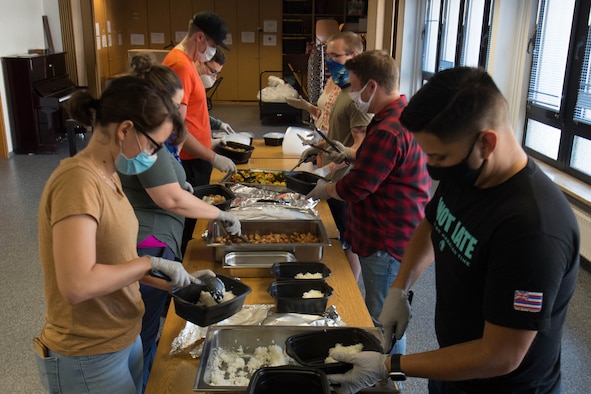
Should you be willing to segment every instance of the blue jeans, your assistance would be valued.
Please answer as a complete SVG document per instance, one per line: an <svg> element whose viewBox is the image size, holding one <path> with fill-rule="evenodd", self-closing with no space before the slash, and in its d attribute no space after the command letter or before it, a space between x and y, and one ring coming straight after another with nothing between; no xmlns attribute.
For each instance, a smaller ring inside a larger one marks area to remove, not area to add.
<svg viewBox="0 0 591 394"><path fill-rule="evenodd" d="M107 394L142 394L142 367L143 361L141 340L139 335L133 344L122 350L111 353L86 356L68 356L49 350L48 357L43 358L35 353L38 368L42 385L49 393L65 393L82 394L86 393Z"/></svg>
<svg viewBox="0 0 591 394"><path fill-rule="evenodd" d="M142 327L140 335L142 340L144 365L143 364L144 389L147 383L157 348L157 341L160 325L160 319L169 301L169 293L167 291L152 287L148 285L140 284L140 291L145 308L145 312L142 318ZM170 247L157 247L155 248L138 248L138 256L148 255L156 257L161 257L169 260L178 261Z"/></svg>
<svg viewBox="0 0 591 394"><path fill-rule="evenodd" d="M385 298L391 285L397 274L400 266L400 262L385 251L378 251L371 255L366 257L359 256L361 267L361 271L365 289L365 302L374 323L375 327L381 327L379 320ZM404 354L406 350L406 335L396 342L389 354Z"/></svg>

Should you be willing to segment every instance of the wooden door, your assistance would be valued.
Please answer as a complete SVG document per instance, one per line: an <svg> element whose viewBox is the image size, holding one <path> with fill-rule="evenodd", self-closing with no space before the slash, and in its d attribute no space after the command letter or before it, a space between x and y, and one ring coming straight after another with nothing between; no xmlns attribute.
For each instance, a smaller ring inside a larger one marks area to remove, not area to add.
<svg viewBox="0 0 591 394"><path fill-rule="evenodd" d="M259 20L258 16L259 8L259 0L246 0L244 1L239 1L236 7L236 13L240 16L237 21L236 37L234 39L236 43L238 62L238 100L256 100L256 96L259 86L258 82L260 54L260 47ZM217 0L221 2L224 0Z"/></svg>
<svg viewBox="0 0 591 394"><path fill-rule="evenodd" d="M126 3L118 0L111 0L108 2L107 15L107 45L109 61L109 77L123 74L128 72L129 66L129 60L127 54L127 48L124 41L126 36L125 29L125 7Z"/></svg>
<svg viewBox="0 0 591 394"><path fill-rule="evenodd" d="M282 70L282 31L283 27L282 20L283 5L281 1L267 0L259 0L259 25L261 28L259 32L260 40L259 74L264 71L275 70ZM267 84L265 79L271 74L265 74L263 81L263 88ZM281 72L277 76L282 77Z"/></svg>
<svg viewBox="0 0 591 394"><path fill-rule="evenodd" d="M147 19L148 25L147 44L148 48L155 49L164 49L165 46L169 44L173 37L171 35L171 26L170 11L171 5L169 0L161 0L157 1L147 1Z"/></svg>
<svg viewBox="0 0 591 394"><path fill-rule="evenodd" d="M170 49L180 42L187 32L190 20L194 14L193 9L193 0L174 0L170 2L170 18L171 40L168 44Z"/></svg>
<svg viewBox="0 0 591 394"><path fill-rule="evenodd" d="M109 55L107 45L107 2L100 0L94 0L93 4L94 18L94 31L97 61L97 73L99 84L99 92L104 88L106 80L110 78L109 63Z"/></svg>
<svg viewBox="0 0 591 394"><path fill-rule="evenodd" d="M5 159L9 158L8 144L6 136L7 136L6 130L5 128L4 113L2 105L2 97L0 94L0 159Z"/></svg>
<svg viewBox="0 0 591 394"><path fill-rule="evenodd" d="M214 97L215 100L224 100L229 101L234 100L238 100L240 79L238 71L242 66L239 44L238 45L239 35L238 25L239 13L237 7L241 0L216 0L215 5L215 11L225 20L228 25L228 34L227 38L229 50L224 50L227 60L218 78L223 78L222 82L219 86ZM254 0L247 0L251 2Z"/></svg>

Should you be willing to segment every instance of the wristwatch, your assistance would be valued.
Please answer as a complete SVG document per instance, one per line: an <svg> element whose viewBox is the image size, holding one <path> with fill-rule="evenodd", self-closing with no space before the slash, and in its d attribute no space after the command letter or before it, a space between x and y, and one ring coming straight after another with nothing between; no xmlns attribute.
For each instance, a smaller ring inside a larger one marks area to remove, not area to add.
<svg viewBox="0 0 591 394"><path fill-rule="evenodd" d="M404 372L402 372L400 364L400 359L402 355L400 354L392 354L391 357L390 369L389 376L391 380L398 381L402 381L406 380L406 376Z"/></svg>

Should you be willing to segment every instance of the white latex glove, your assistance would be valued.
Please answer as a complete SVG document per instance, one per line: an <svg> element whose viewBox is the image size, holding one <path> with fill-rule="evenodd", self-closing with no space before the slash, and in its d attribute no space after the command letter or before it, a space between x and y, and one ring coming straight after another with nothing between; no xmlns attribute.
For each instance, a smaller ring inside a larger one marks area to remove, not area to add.
<svg viewBox="0 0 591 394"><path fill-rule="evenodd" d="M389 352L392 345L392 337L394 334L396 339L401 339L409 323L411 315L411 308L409 300L409 293L401 288L391 287L388 292L383 304L382 311L379 317L379 320L383 327L385 344L385 351Z"/></svg>
<svg viewBox="0 0 591 394"><path fill-rule="evenodd" d="M311 198L315 200L327 200L331 198L327 193L326 190L326 185L329 183L321 179L319 179L316 185L313 190L306 195L306 198Z"/></svg>
<svg viewBox="0 0 591 394"><path fill-rule="evenodd" d="M330 147L327 149L330 153L327 154L329 160L337 164L339 164L347 160L350 162L354 159L352 151L349 147L344 146L340 141L334 141L335 145L338 147L341 152L337 152L334 148Z"/></svg>
<svg viewBox="0 0 591 394"><path fill-rule="evenodd" d="M388 377L388 370L384 364L388 355L376 352L365 351L355 354L351 353L335 352L332 356L335 360L354 364L353 368L343 374L331 374L327 375L330 384L341 384L343 394L351 394L356 393L364 388L372 386L378 382Z"/></svg>
<svg viewBox="0 0 591 394"><path fill-rule="evenodd" d="M211 148L212 149L214 149L216 146L221 145L221 146L226 145L226 138L224 137L220 137L222 138L216 138L212 139Z"/></svg>
<svg viewBox="0 0 591 394"><path fill-rule="evenodd" d="M228 123L222 122L220 128L221 131L223 131L228 134L234 134L236 133L233 129Z"/></svg>
<svg viewBox="0 0 591 394"><path fill-rule="evenodd" d="M328 164L327 166L320 167L314 170L313 173L322 177L326 177L328 175L332 172Z"/></svg>
<svg viewBox="0 0 591 394"><path fill-rule="evenodd" d="M194 193L194 189L192 185L189 182L185 182L182 188L192 194Z"/></svg>
<svg viewBox="0 0 591 394"><path fill-rule="evenodd" d="M188 286L194 278L184 269L182 263L165 259L159 257L149 256L151 260L151 266L153 270L159 271L168 276L171 280L166 282L173 288L182 287Z"/></svg>
<svg viewBox="0 0 591 394"><path fill-rule="evenodd" d="M300 156L300 160L302 163L306 163L315 161L317 156L318 155L320 151L314 147L310 147L310 148L305 149Z"/></svg>
<svg viewBox="0 0 591 394"><path fill-rule="evenodd" d="M295 108L301 109L311 113L313 106L313 105L307 101L302 98L302 96L299 96L299 98L286 98L286 100L287 104Z"/></svg>
<svg viewBox="0 0 591 394"><path fill-rule="evenodd" d="M220 213L217 218L224 226L227 232L233 235L241 235L241 224L238 218L234 215L230 213L224 211L220 211Z"/></svg>
<svg viewBox="0 0 591 394"><path fill-rule="evenodd" d="M191 276L193 277L191 280L192 283L199 285L203 284L203 282L202 278L207 278L216 277L216 274L212 271L208 269L204 269L206 270L199 270L192 273Z"/></svg>
<svg viewBox="0 0 591 394"><path fill-rule="evenodd" d="M229 158L222 155L215 154L213 160L212 165L217 169L223 172L229 173L230 172L236 172L237 170L235 163L230 159Z"/></svg>

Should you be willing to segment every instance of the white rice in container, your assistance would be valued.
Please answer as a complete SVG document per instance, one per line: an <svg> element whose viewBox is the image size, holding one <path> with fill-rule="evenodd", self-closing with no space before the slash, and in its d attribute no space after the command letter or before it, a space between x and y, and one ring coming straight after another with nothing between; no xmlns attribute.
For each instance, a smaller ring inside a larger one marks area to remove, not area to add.
<svg viewBox="0 0 591 394"><path fill-rule="evenodd" d="M304 292L302 298L306 299L307 298L323 298L325 294L320 291L315 289L313 289L306 292Z"/></svg>
<svg viewBox="0 0 591 394"><path fill-rule="evenodd" d="M328 356L325 360L325 363L334 363L339 362L332 357L335 352L344 353L349 353L353 354L360 353L363 349L363 344L359 343L354 345L344 346L338 342L334 347L329 349Z"/></svg>
<svg viewBox="0 0 591 394"><path fill-rule="evenodd" d="M257 369L268 366L277 366L291 364L292 360L279 345L274 344L267 346L260 346L255 348L253 354L246 354L241 346L235 351L222 348L215 349L209 361L209 369L211 373L210 384L216 386L248 386L251 377Z"/></svg>
<svg viewBox="0 0 591 394"><path fill-rule="evenodd" d="M201 291L199 299L195 305L205 307L211 307L219 304L213 299L211 294L207 291ZM230 291L224 291L223 296L221 303L231 300L237 297Z"/></svg>
<svg viewBox="0 0 591 394"><path fill-rule="evenodd" d="M323 277L322 273L318 272L316 273L312 273L308 272L306 273L300 273L296 274L294 278L297 279L322 279Z"/></svg>

